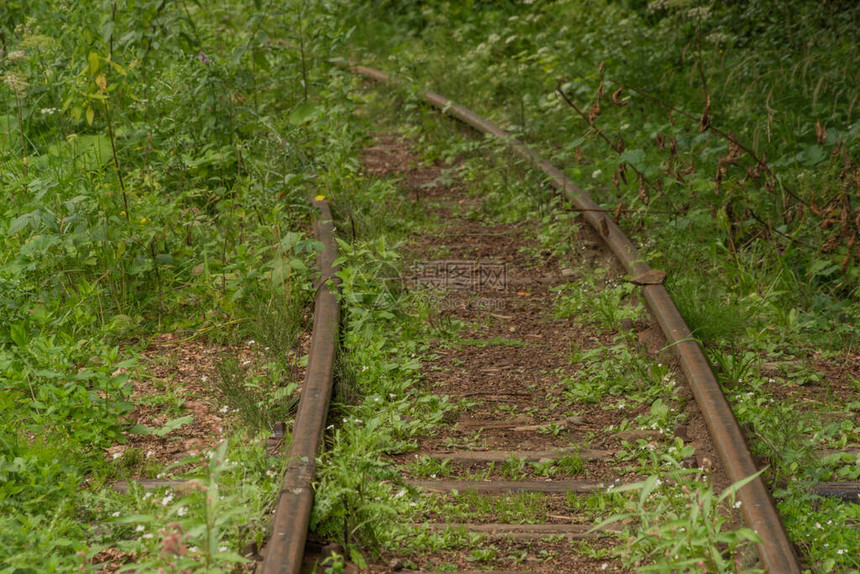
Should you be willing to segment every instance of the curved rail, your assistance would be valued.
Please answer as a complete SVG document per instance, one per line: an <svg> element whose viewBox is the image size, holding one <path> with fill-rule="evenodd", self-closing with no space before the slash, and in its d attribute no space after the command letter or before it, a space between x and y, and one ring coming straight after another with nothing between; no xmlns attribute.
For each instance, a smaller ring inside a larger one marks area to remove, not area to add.
<svg viewBox="0 0 860 574"><path fill-rule="evenodd" d="M756 474L758 470L731 409L702 351L663 285L644 285L643 290L645 299L668 341L674 349L705 420L712 439L730 480L737 482ZM431 106L481 132L502 140L518 155L544 173L553 187L567 196L604 240L617 259L634 275L641 275L651 270L631 241L611 218L605 216L599 205L560 170L512 135L488 120L434 92L425 92L425 99ZM746 524L760 536L762 543L757 544L757 551L763 567L772 574L799 574L801 570L793 547L761 477L757 477L737 491ZM348 67L352 72L381 83L392 81L386 73L368 67L355 65Z"/></svg>
<svg viewBox="0 0 860 574"><path fill-rule="evenodd" d="M313 205L321 212L314 225L315 236L325 247L316 257L320 278L315 299L313 329L306 373L288 455L288 466L276 506L272 535L267 546L261 571L265 574L299 574L301 566L313 502L313 490L311 484L315 476L316 466L315 459L319 451L325 429L326 417L331 396L339 319L339 304L328 280L334 278L337 252L331 212L325 200L314 200Z"/></svg>

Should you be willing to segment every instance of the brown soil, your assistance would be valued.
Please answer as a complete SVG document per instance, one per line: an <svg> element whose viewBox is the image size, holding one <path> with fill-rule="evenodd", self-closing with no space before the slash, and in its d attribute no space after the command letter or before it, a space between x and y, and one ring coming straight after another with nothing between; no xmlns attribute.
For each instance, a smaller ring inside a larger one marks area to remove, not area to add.
<svg viewBox="0 0 860 574"><path fill-rule="evenodd" d="M252 340L234 346L167 333L155 338L139 356L139 362L130 373L132 386L131 400L135 407L128 422L159 430L170 420L189 415L193 416L192 421L162 436L126 433L126 441L107 448L104 455L122 465L119 474L122 478L111 485L115 490L124 491L130 482L138 482L145 488L167 488L178 491L188 486L180 480L170 480L193 470L194 462L180 466L173 466L168 473L158 471L181 460L214 450L225 438L230 427L235 424L236 413L220 401L215 382L219 376L216 365L226 357L235 357L242 363L259 364L266 351L260 344ZM114 548L106 548L91 559L91 563L100 565L102 572L112 572L136 560L135 556ZM295 356L300 356L308 350L311 333L304 333ZM300 384L303 379L304 368L297 366L292 379ZM268 446L274 455L280 448L280 441L269 439Z"/></svg>
<svg viewBox="0 0 860 574"><path fill-rule="evenodd" d="M161 437L142 434L127 434L128 443L115 445L107 449L107 454L116 458L131 449L136 449L142 453L146 461L169 464L212 448L221 440L226 419L231 415L227 409L218 405L217 399L212 391L211 381L217 376L216 365L218 358L234 350L222 345L196 341L177 342L171 333L157 338L141 355L137 372L143 376L132 378L133 390L132 401L136 406L131 415L132 422L154 429L162 428L168 420L189 414L193 414L193 422ZM131 478L146 478L138 472L132 472Z"/></svg>

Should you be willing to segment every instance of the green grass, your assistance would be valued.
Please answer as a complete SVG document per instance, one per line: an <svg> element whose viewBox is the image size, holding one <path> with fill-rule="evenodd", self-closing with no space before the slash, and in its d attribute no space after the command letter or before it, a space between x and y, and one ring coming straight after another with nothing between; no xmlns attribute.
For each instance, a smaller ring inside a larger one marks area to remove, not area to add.
<svg viewBox="0 0 860 574"><path fill-rule="evenodd" d="M264 509L276 495L281 463L268 458L258 445L258 433L268 432L273 420L290 420L298 337L304 331L313 289L313 261L318 245L310 236L311 213L306 201L312 182L325 190L354 173L352 159L362 137L360 123L351 113L349 78L332 72L326 60L343 35L319 4L223 3L70 3L48 1L4 6L0 32L3 41L0 134L0 193L4 199L0 227L0 502L0 562L20 572L85 570L103 548L133 556L139 569L228 570L241 561L244 544L265 532ZM170 442L196 422L184 403L192 397L171 377L156 381L136 357L156 337L168 333L179 339L206 338L223 343L257 339L262 353L246 365L225 361L218 398L241 412L218 455L193 457L170 467L150 462L140 450L132 447L114 461L104 449L127 442L126 432L145 432ZM173 493L174 504L158 504L138 491L119 496L104 482L139 474L172 477L197 473L215 496ZM129 420L136 407L168 417L163 428L145 429ZM133 380L149 380L158 392L133 401ZM187 554L163 553L165 538L173 536L186 545ZM289 44L313 28L316 40L302 51Z"/></svg>

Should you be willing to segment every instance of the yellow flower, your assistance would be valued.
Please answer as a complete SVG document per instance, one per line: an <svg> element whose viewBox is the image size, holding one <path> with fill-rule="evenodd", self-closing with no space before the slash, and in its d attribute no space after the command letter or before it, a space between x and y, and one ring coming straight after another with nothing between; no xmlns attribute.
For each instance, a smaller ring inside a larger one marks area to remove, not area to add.
<svg viewBox="0 0 860 574"><path fill-rule="evenodd" d="M144 218L141 218L140 222L141 224L145 224L148 221L147 218L143 217Z"/></svg>
<svg viewBox="0 0 860 574"><path fill-rule="evenodd" d="M121 217L122 216L126 216L126 210L125 212L124 210L120 212Z"/></svg>
<svg viewBox="0 0 860 574"><path fill-rule="evenodd" d="M321 201L326 199L326 196L321 194L314 197L316 198L313 198L317 201Z"/></svg>

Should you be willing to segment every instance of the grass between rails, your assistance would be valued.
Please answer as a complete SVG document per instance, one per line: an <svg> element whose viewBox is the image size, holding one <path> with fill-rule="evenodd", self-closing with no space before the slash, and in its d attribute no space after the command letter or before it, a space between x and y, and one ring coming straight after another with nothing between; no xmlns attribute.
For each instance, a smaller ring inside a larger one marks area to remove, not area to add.
<svg viewBox="0 0 860 574"><path fill-rule="evenodd" d="M382 456L415 450L417 436L433 432L447 410L457 407L448 400L420 391L418 366L430 338L443 345L475 344L440 322L414 293L392 297L385 280L378 280L379 260L397 265L396 245L405 231L415 231L428 224L401 191L398 199L395 184L359 180L354 190L346 186L333 196L338 218L366 231L342 242L347 323L341 380L342 398L348 400L335 422L331 449L324 460L314 517L317 535L334 536L346 545L352 558L362 564L361 550L397 549L413 556L478 543L459 531L415 531L412 522L424 520L427 512L441 515L448 521L476 516L475 512L507 505L506 517L515 522L536 520L526 495L522 507L491 498L469 497L436 507L400 483L400 472ZM650 442L642 439L627 443L616 462L623 471L653 477L633 487L635 494L615 493L587 498L574 497L568 502L573 512L588 510L593 518L623 521L635 514L638 521L624 535L639 540L631 548L610 555L621 556L629 566L645 564L661 572L673 561L729 572L745 558L756 535L733 524L732 491L716 496L706 476L681 469L681 461L694 451L680 439ZM398 124L408 119L407 130L429 157L459 158L457 170L474 195L485 198L479 217L537 224L536 239L568 256L578 249L560 246L570 238L569 220L542 192L535 194L529 178L515 169L505 176L493 169L495 163L510 165L503 153L460 137L445 119L432 117L405 101L370 95L371 111L398 109ZM610 398L614 410L647 407L643 413L625 420L621 429L639 428L666 433L684 418L670 369L639 355L634 342L620 333L611 346L571 350L570 361L582 365L583 377L561 382L565 408ZM596 288L614 302L611 314L581 311L580 320L615 333L622 318L640 317L638 305L630 305L630 291L604 282L599 271L580 280L579 289L559 288L556 313L571 313L587 287ZM471 476L487 480L496 472L506 478L588 475L581 460L573 455L549 464L528 464L516 458ZM450 475L453 466L424 457L408 466L412 475L435 477ZM473 558L486 565L510 558L485 544ZM481 343L506 346L520 342L493 339ZM692 503L703 510L691 517L684 512ZM586 383L603 372L605 385ZM605 549L591 548L594 553L608 556ZM642 366L630 373L630 362ZM516 210L497 208L516 204Z"/></svg>

